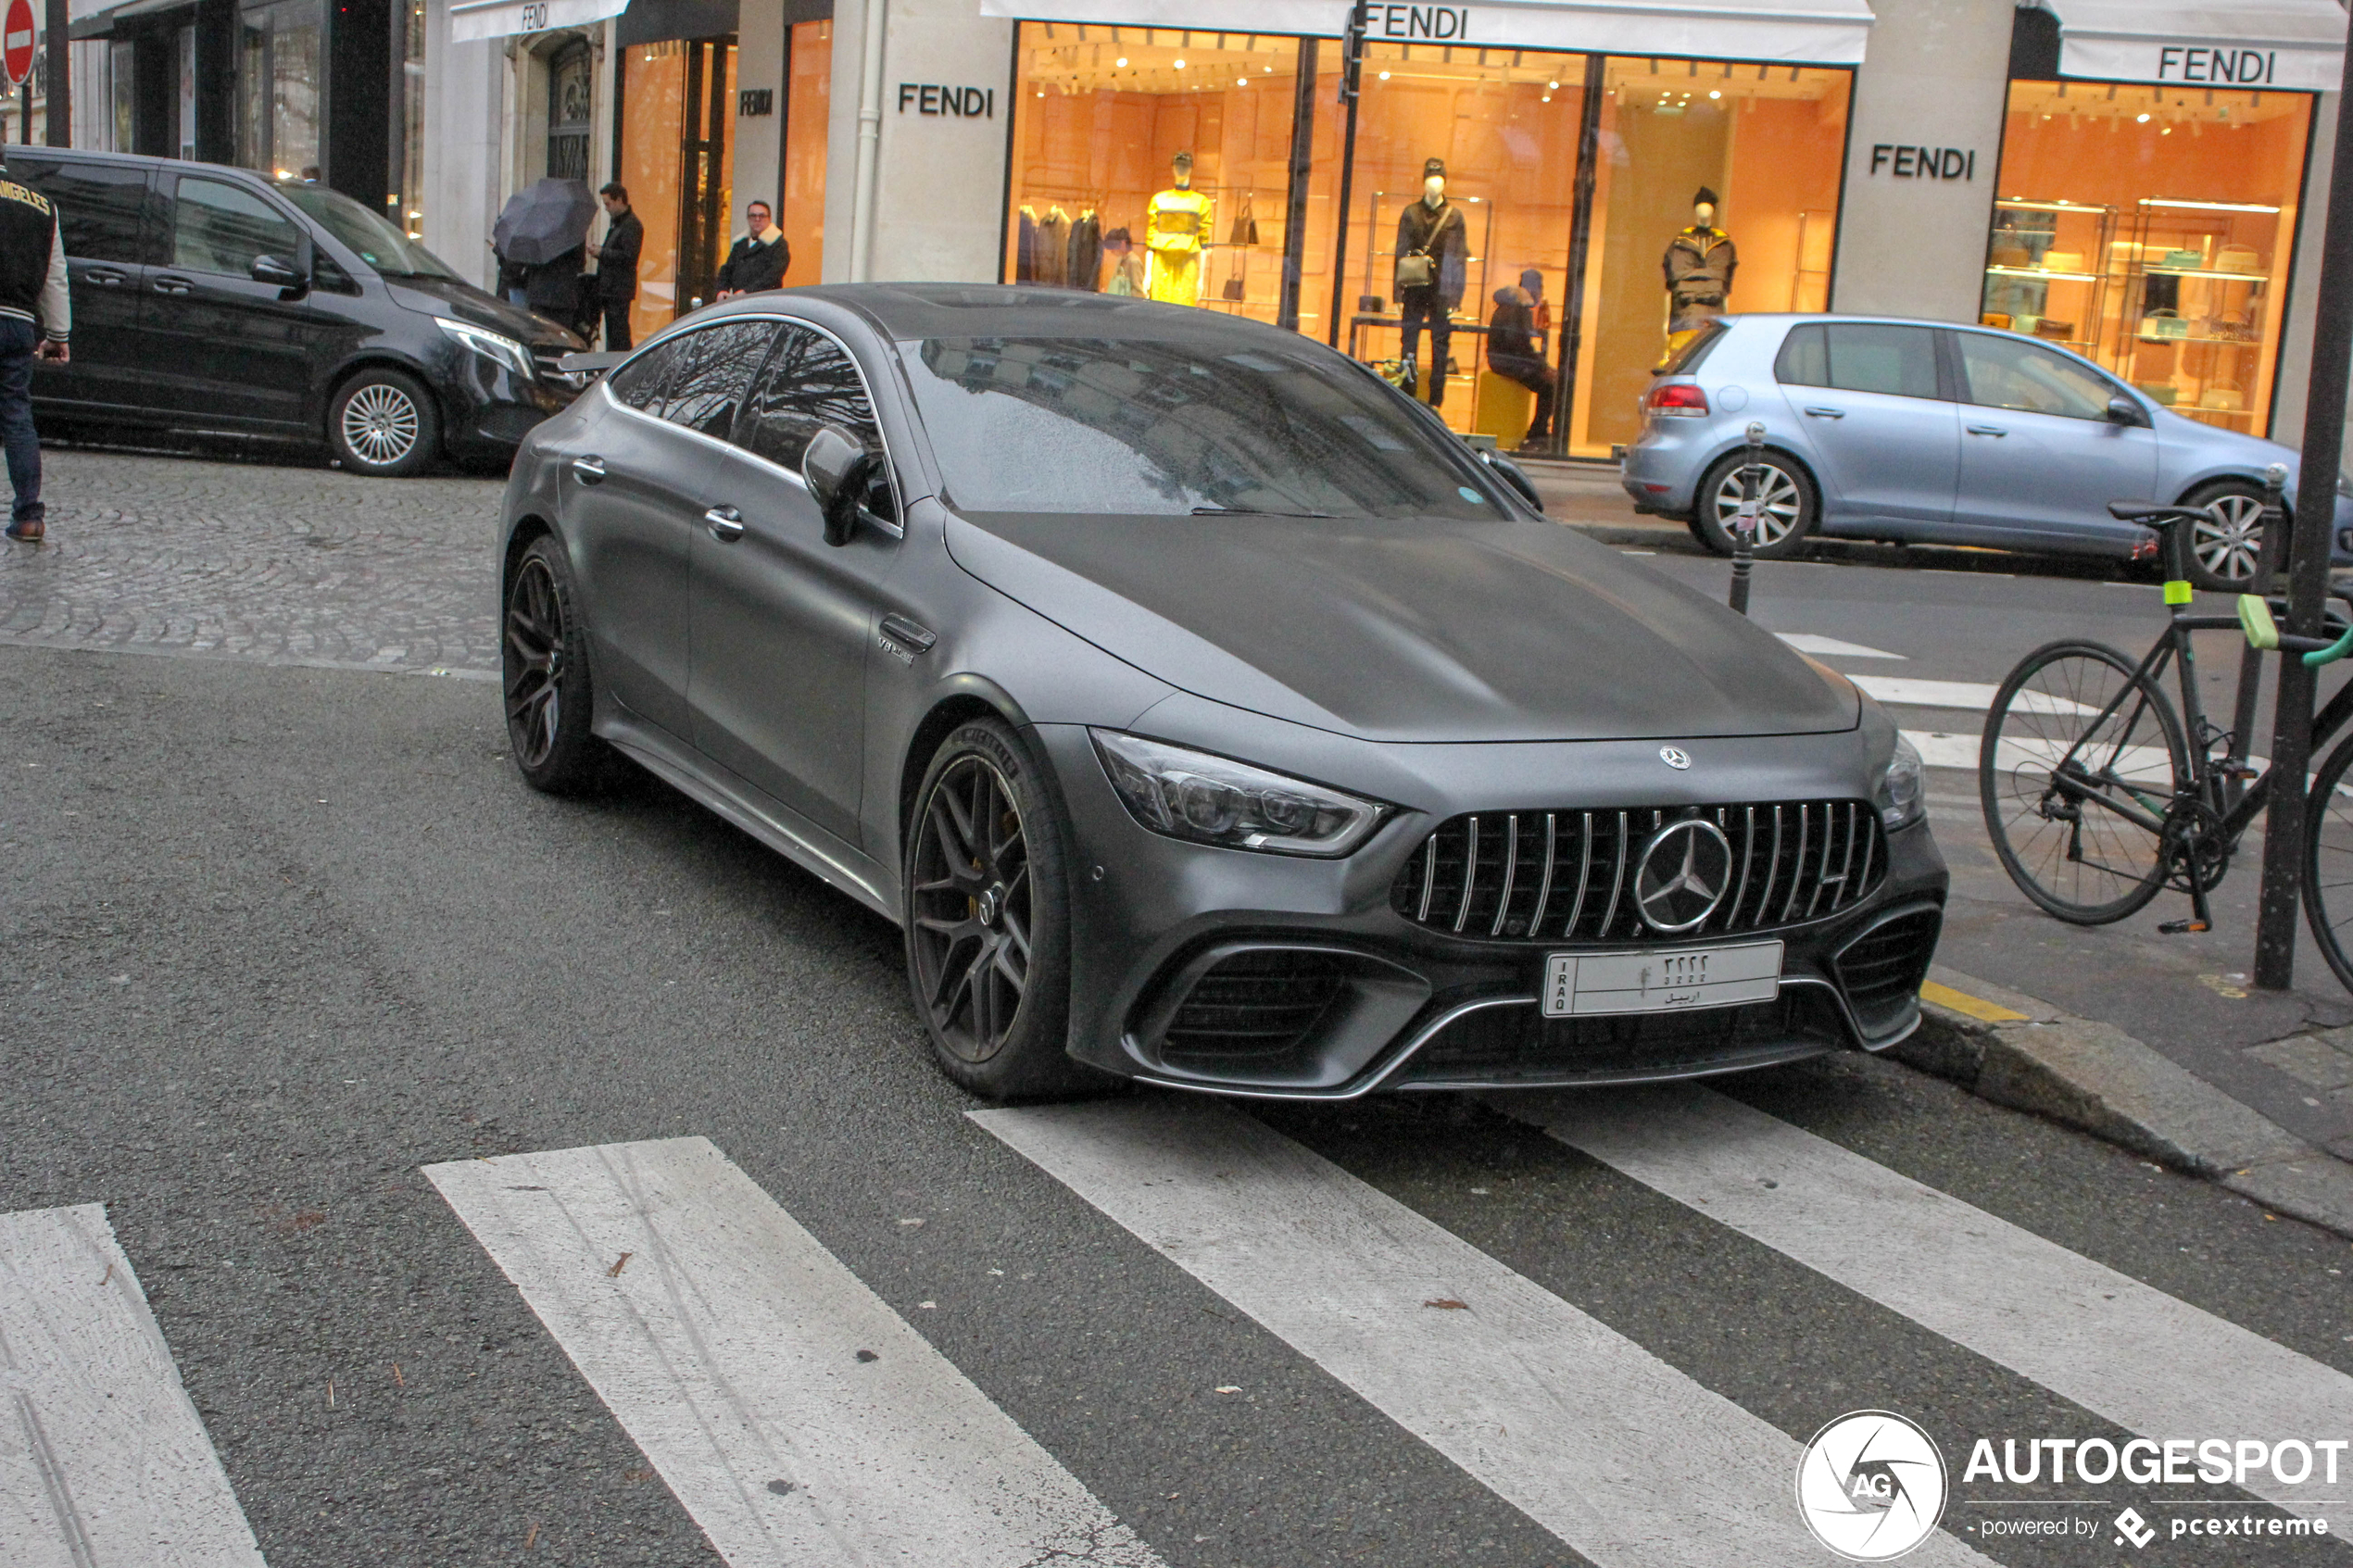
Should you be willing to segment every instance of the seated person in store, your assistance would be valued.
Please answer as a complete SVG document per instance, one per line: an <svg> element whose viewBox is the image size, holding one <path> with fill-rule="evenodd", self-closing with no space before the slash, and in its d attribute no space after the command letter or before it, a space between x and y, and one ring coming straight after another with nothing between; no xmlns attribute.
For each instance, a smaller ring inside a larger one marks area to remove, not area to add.
<svg viewBox="0 0 2353 1568"><path fill-rule="evenodd" d="M1535 395L1533 419L1522 446L1535 446L1550 438L1555 380L1554 369L1544 359L1537 332L1535 313L1541 293L1541 274L1531 268L1522 272L1520 285L1499 288L1492 296L1496 307L1488 323L1487 354L1491 370L1531 391Z"/></svg>
<svg viewBox="0 0 2353 1568"><path fill-rule="evenodd" d="M718 272L716 298L723 301L742 295L781 288L789 264L789 248L782 232L773 222L772 210L766 201L753 200L746 209L748 233L736 240Z"/></svg>

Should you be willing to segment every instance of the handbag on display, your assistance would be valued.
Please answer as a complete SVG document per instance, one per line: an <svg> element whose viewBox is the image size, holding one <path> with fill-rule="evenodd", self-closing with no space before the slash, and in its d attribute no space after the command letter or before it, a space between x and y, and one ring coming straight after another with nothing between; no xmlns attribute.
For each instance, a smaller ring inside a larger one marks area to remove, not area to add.
<svg viewBox="0 0 2353 1568"><path fill-rule="evenodd" d="M1231 227L1229 244L1238 246L1255 246L1258 243L1258 234L1252 207L1252 194L1246 191L1242 194L1239 210Z"/></svg>
<svg viewBox="0 0 2353 1568"><path fill-rule="evenodd" d="M2075 326L2073 322L2041 317L2035 322L2034 332L2037 336L2062 341L2071 341Z"/></svg>
<svg viewBox="0 0 2353 1568"><path fill-rule="evenodd" d="M2195 270L2203 268L2205 259L2202 251L2196 249L2177 248L2167 250L2156 265L2166 269L2180 270Z"/></svg>
<svg viewBox="0 0 2353 1568"><path fill-rule="evenodd" d="M2253 247L2242 245L2232 245L2220 247L2214 261L2215 270L2260 275L2261 260L2259 253Z"/></svg>
<svg viewBox="0 0 2353 1568"><path fill-rule="evenodd" d="M2160 309L2149 314L2143 322L2141 336L2149 341L2171 341L2187 339L2189 332L2189 323L2175 311L2169 309Z"/></svg>
<svg viewBox="0 0 2353 1568"><path fill-rule="evenodd" d="M2178 390L2171 381L2158 382L2135 382L2136 388L2161 405L2171 408L2178 401Z"/></svg>
<svg viewBox="0 0 2353 1568"><path fill-rule="evenodd" d="M1435 280L1435 262L1426 252L1416 251L1398 257L1396 267L1396 283L1399 289L1429 287Z"/></svg>

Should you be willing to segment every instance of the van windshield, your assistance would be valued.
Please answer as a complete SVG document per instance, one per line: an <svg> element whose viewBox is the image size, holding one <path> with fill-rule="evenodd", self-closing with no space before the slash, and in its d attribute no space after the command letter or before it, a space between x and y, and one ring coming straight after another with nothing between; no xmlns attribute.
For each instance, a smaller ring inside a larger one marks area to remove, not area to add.
<svg viewBox="0 0 2353 1568"><path fill-rule="evenodd" d="M384 276L456 280L458 276L448 266L398 229L351 198L315 183L279 182L277 190Z"/></svg>

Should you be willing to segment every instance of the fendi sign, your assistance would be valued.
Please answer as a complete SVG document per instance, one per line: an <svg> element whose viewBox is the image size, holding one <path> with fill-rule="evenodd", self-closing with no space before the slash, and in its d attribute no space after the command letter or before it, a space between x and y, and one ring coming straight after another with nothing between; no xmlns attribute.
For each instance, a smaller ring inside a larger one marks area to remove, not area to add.
<svg viewBox="0 0 2353 1568"><path fill-rule="evenodd" d="M1876 175L1886 169L1894 178L1974 181L1975 150L1952 147L1942 148L1905 144L1877 144L1873 145L1869 173Z"/></svg>
<svg viewBox="0 0 2353 1568"><path fill-rule="evenodd" d="M898 90L898 109L900 114L908 113L911 107L920 115L994 119L994 89L901 82Z"/></svg>

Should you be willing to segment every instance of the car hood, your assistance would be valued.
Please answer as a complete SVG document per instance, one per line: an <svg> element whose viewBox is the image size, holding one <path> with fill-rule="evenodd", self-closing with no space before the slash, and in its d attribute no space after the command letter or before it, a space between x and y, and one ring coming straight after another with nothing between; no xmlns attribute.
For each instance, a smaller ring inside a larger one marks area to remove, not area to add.
<svg viewBox="0 0 2353 1568"><path fill-rule="evenodd" d="M460 281L414 276L384 279L392 298L405 307L430 315L445 316L498 332L534 347L568 350L580 348L580 341L561 326Z"/></svg>
<svg viewBox="0 0 2353 1568"><path fill-rule="evenodd" d="M1127 662L1185 691L1270 716L1367 739L1402 742L1533 741L1757 735L1843 731L1857 722L1860 703L1851 685L1831 682L1755 624L1557 524L1537 521L950 514L946 530L950 556L972 575Z"/></svg>

